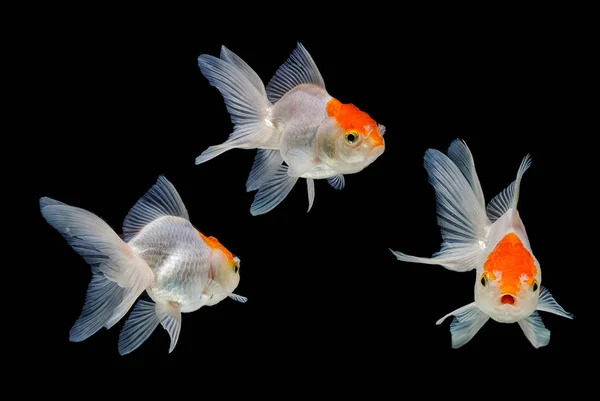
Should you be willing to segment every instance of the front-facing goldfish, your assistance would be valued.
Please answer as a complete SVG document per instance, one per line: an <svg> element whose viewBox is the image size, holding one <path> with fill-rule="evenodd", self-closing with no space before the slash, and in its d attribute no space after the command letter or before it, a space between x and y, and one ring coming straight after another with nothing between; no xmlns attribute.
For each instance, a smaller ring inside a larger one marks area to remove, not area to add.
<svg viewBox="0 0 600 401"><path fill-rule="evenodd" d="M253 166L246 184L247 191L258 190L250 210L252 215L264 214L276 207L289 193L299 178L307 179L309 203L308 210L312 207L314 199L314 179L327 179L330 185L338 190L344 187L344 174L357 173L370 164L384 152L385 147L383 138L385 127L375 122L370 116L353 105L343 103L329 95L325 88L323 79L312 58L299 42L288 60L279 68L266 87L258 76L243 60L222 45L220 58L202 54L198 59L199 68L211 85L216 87L222 94L235 129L224 143L210 147L197 157L196 164L205 162L233 148L258 149Z"/></svg>
<svg viewBox="0 0 600 401"><path fill-rule="evenodd" d="M239 272L240 260L219 243L218 239L201 234L190 222L187 210L172 184L161 175L156 183L130 210L123 223L123 238L119 237L102 219L87 211L44 197L40 199L40 208L43 216L92 267L92 278L88 288L82 313L70 331L70 341L82 342L103 327L110 328L125 315L139 296L145 291L154 302L139 299L120 333L118 348L121 355L132 352L146 340L160 323L171 337L170 353L176 347L181 327L181 313L192 312L204 306L215 305L228 296L237 301L246 302L246 298L233 293L240 280Z"/></svg>
<svg viewBox="0 0 600 401"><path fill-rule="evenodd" d="M567 318L574 318L572 314L565 311L554 299L548 290L541 285L541 267L533 252L524 226L517 209L520 185L523 174L530 167L531 161L529 154L523 159L514 182L495 197L486 207L483 194L470 150L463 141L455 140L449 145L448 156L431 148L425 153L424 164L436 193L438 221L443 239L441 249L430 258L416 257L393 251L398 260L409 262L440 265L450 270L463 272L476 269L475 301L444 316L436 324L440 323L449 316L455 315L450 327L453 348L458 348L469 342L489 319L504 323L518 323L527 338L535 348L547 345L550 340L550 331L545 328L538 311L550 312Z"/></svg>

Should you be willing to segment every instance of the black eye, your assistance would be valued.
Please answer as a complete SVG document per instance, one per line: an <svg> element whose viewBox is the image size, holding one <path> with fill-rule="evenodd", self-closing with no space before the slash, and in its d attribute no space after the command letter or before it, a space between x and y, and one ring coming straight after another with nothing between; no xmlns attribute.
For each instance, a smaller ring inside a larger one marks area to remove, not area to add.
<svg viewBox="0 0 600 401"><path fill-rule="evenodd" d="M236 264L234 267L234 272L237 273L239 269L239 268Z"/></svg>
<svg viewBox="0 0 600 401"><path fill-rule="evenodd" d="M357 141L358 137L358 135L354 133L348 133L346 136L346 140L351 144L355 143Z"/></svg>
<svg viewBox="0 0 600 401"><path fill-rule="evenodd" d="M533 287L533 291L535 292L536 290L537 292L538 286L537 282L534 282Z"/></svg>
<svg viewBox="0 0 600 401"><path fill-rule="evenodd" d="M486 284L486 279L487 278L483 277L482 276L481 281L482 286L485 286Z"/></svg>

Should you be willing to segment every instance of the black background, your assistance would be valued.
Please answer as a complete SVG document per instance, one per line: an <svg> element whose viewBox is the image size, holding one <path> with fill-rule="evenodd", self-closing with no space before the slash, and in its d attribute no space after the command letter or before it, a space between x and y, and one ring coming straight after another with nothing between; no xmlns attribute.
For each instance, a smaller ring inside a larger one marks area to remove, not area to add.
<svg viewBox="0 0 600 401"><path fill-rule="evenodd" d="M547 379L534 385L573 385L568 377L579 378L587 353L579 350L587 335L581 327L583 301L580 296L582 279L575 275L574 218L569 217L577 186L565 171L576 157L568 150L585 111L575 106L589 50L580 46L588 26L576 23L580 14L564 14L559 10L444 10L432 9L356 9L350 18L310 11L291 22L286 11L274 16L251 17L237 10L236 19L208 10L122 9L51 10L29 51L37 55L28 67L37 89L28 101L39 110L29 121L38 135L31 159L37 167L27 187L35 192L28 200L39 245L32 254L45 307L24 312L34 326L35 366L47 366L46 375L56 374L67 380L82 372L88 379L113 375L122 368L131 375L141 373L147 387L155 379L182 388L181 375L197 376L199 397L207 386L267 395L275 388L284 388L281 397L301 391L311 394L327 389L332 394L396 395L407 382L424 382L423 390L436 389L436 383L453 378L456 385L514 382L537 372ZM246 305L228 300L183 316L181 336L173 354L168 354L169 336L161 327L134 353L121 357L116 350L122 321L109 331L103 330L81 343L69 343L67 333L81 311L90 274L89 267L41 217L36 201L44 195L96 213L118 231L130 207L163 175L174 184L188 208L192 223L206 234L214 236L241 259L241 282L236 292L249 298ZM363 172L346 176L346 188L339 192L317 180L314 208L307 214L306 184L300 180L288 197L269 214L253 217L248 213L254 194L244 190L256 151L233 150L196 167L194 158L209 146L222 143L233 129L221 95L201 74L196 59L202 53L218 55L222 44L244 59L266 83L300 40L315 60L332 97L356 105L386 127L386 152ZM543 272L543 283L566 310L576 315L574 321L543 312L541 316L552 335L549 346L534 350L518 326L489 321L467 345L457 351L450 347L449 319L437 327L435 320L473 300L474 272L456 273L436 266L399 263L387 248L427 257L439 249L441 239L436 221L434 193L423 167L423 154L428 147L445 151L454 138L463 138L471 149L487 202L514 180L522 157L531 152L533 162L522 182L519 209ZM117 382L129 387L127 376L119 373Z"/></svg>

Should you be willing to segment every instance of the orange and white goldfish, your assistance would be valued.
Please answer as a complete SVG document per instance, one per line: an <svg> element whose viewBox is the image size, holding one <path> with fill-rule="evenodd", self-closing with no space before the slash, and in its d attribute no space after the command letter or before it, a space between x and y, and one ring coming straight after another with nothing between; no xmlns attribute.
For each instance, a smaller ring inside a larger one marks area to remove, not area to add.
<svg viewBox="0 0 600 401"><path fill-rule="evenodd" d="M517 209L521 181L524 173L532 165L529 153L522 161L515 180L486 205L471 153L464 141L454 140L450 145L447 156L435 149L427 150L424 157L424 166L428 173L430 184L435 188L437 215L443 241L439 250L430 258L418 257L391 250L398 260L409 262L440 265L450 270L462 272L476 270L474 301L450 313L438 320L436 324L442 323L448 316L455 315L450 327L453 348L458 348L469 342L490 318L501 323L518 323L526 337L536 349L546 345L550 342L550 331L545 328L538 311L550 312L571 319L575 316L565 311L542 284L541 265L534 255L522 220Z"/></svg>
<svg viewBox="0 0 600 401"><path fill-rule="evenodd" d="M333 97L326 91L324 81L311 56L301 44L297 42L297 47L265 87L258 75L239 57L222 45L220 58L204 54L198 57L199 68L210 84L218 89L222 95L234 127L233 131L225 142L208 148L196 159L196 164L201 164L231 149L258 149L246 186L247 192L258 190L250 209L252 215L264 214L276 207L289 193L299 178L305 178L307 182L310 212L315 196L314 179L327 179L332 188L341 189L345 186L344 174L356 173L364 169L382 154L385 148L384 139L385 127L377 123L367 114L352 104L343 103Z"/></svg>
<svg viewBox="0 0 600 401"><path fill-rule="evenodd" d="M77 342L85 340L103 327L109 329L123 317L145 290L153 302L139 299L125 323L119 337L118 351L122 355L132 352L146 340L160 323L171 337L169 353L176 347L181 327L181 314L195 311L204 306L214 305L228 297L240 302L247 302L246 298L233 293L240 280L240 259L229 251L214 237L207 237L196 229L190 222L187 210L173 185L161 175L155 184L130 210L123 223L123 233L122 238L99 217L85 210L45 197L40 198L40 208L43 216L51 226L61 233L71 247L91 265L92 275L81 314L70 331L70 341Z"/></svg>

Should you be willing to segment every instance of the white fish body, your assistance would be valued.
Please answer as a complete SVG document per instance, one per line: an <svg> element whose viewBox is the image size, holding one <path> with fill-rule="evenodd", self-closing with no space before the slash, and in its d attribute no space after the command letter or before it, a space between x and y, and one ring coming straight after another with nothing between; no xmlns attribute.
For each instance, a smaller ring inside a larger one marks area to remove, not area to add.
<svg viewBox="0 0 600 401"><path fill-rule="evenodd" d="M436 324L442 323L448 316L455 315L450 327L453 348L458 348L469 342L490 318L501 323L518 323L526 337L535 348L547 345L550 339L550 331L545 328L538 311L550 312L570 319L575 316L565 311L554 299L548 290L541 285L541 267L533 252L523 223L517 209L521 178L532 162L528 155L524 158L518 171L516 180L490 201L486 208L483 194L470 150L463 141L454 140L449 147L448 156L434 149L428 149L423 160L430 181L436 192L438 220L443 240L440 250L430 258L412 256L391 250L398 260L415 263L438 264L450 270L462 272L476 270L476 278L474 291L475 301L440 318Z"/></svg>
<svg viewBox="0 0 600 401"><path fill-rule="evenodd" d="M121 332L119 342L119 353L123 355L131 352L140 346L160 323L168 332L171 338L170 353L174 349L178 340L181 326L181 313L193 312L204 306L214 305L228 296L243 303L247 299L233 293L239 282L239 270L240 260L226 249L213 237L205 237L190 223L188 213L176 190L168 180L161 176L156 183L136 204L130 211L123 224L123 238L119 237L104 221L90 212L47 198L40 199L40 208L43 216L92 267L92 279L89 285L82 313L70 331L70 340L76 342L85 340L103 327L110 328L124 316L142 293L146 290L153 303L140 298L135 305Z"/></svg>
<svg viewBox="0 0 600 401"><path fill-rule="evenodd" d="M223 46L219 58L202 54L198 59L199 67L209 82L221 92L235 127L234 131L224 143L210 147L197 157L196 164L203 163L231 149L258 149L246 186L247 191L258 190L250 210L253 215L264 214L276 207L289 193L299 178L305 178L307 182L310 210L314 200L314 179L328 179L329 184L336 189L344 188L344 174L357 173L369 165L384 152L385 146L383 139L385 127L351 104L342 104L327 92L323 79L312 58L303 46L299 43L288 60L281 66L266 87L258 76L243 60Z"/></svg>

